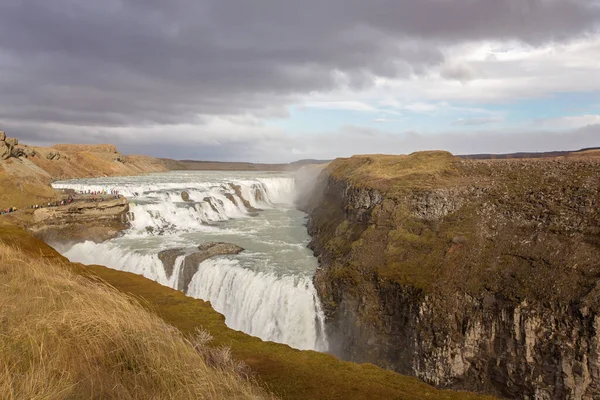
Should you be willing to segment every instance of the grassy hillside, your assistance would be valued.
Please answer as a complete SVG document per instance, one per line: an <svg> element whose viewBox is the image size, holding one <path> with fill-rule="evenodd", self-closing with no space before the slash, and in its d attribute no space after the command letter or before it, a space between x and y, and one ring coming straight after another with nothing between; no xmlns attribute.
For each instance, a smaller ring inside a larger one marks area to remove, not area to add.
<svg viewBox="0 0 600 400"><path fill-rule="evenodd" d="M169 171L160 160L145 156L122 156L113 145L57 145L51 148L47 148L27 146L20 144L19 148L25 149L35 155L26 157L12 157L5 160L0 160L0 208L16 207L23 208L38 203L48 202L57 199L58 194L49 186L53 180L92 177L134 175L155 172L164 172ZM60 153L59 159L48 159L49 155Z"/></svg>
<svg viewBox="0 0 600 400"><path fill-rule="evenodd" d="M138 399L161 398L193 399L204 398L242 398L251 399L272 398L266 392L240 374L240 364L232 360L227 350L215 350L207 347L208 335L201 331L188 338L158 317L144 309L136 302L106 285L73 273L56 262L25 253L5 243L0 243L0 315L0 335L0 392L3 398L28 399L100 398L105 399Z"/></svg>
<svg viewBox="0 0 600 400"><path fill-rule="evenodd" d="M414 378L407 377L366 364L362 365L340 361L332 356L309 351L297 351L285 345L266 342L226 327L223 316L215 312L208 303L187 297L182 293L165 287L137 275L113 270L100 266L84 266L68 262L51 248L20 229L0 222L0 240L13 249L19 249L20 258L24 260L15 270L25 270L40 260L45 260L44 269L37 272L55 276L57 264L80 276L66 275L71 279L85 286L82 277L90 278L99 292L106 293L106 289L97 284L99 278L122 292L137 297L146 308L159 316L186 337L194 336L199 329L208 331L213 338L212 346L230 346L233 357L246 363L260 384L267 390L284 399L429 399L469 399L490 398L467 393L438 390ZM151 335L153 345L163 346L155 336L164 330L172 336L174 331L154 320L153 325L144 325L145 335L131 334L131 340L139 336L141 341ZM128 315L125 307L120 315L135 322L140 311L133 307ZM57 302L62 302L59 289L50 285L47 293ZM30 280L30 286L47 285L48 279L39 276ZM132 345L144 352L155 352L149 342ZM37 320L45 321L44 314L31 314L29 324ZM22 362L30 362L31 353L21 353ZM31 292L24 292L21 298L26 298L28 304ZM63 310L63 320L70 320L69 313ZM83 351L87 343L75 344ZM105 364L105 368L118 368L113 364ZM91 329L91 333L103 331ZM37 301L33 294L33 304ZM25 303L24 308L31 308ZM11 321L15 319L12 313Z"/></svg>

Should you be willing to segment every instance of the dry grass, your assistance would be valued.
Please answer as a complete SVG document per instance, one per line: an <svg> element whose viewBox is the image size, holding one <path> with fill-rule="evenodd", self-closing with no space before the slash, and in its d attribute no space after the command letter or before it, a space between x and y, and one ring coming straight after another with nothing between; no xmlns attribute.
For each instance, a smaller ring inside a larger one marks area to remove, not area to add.
<svg viewBox="0 0 600 400"><path fill-rule="evenodd" d="M437 186L456 177L456 164L459 160L450 153L443 151L427 151L413 153L409 155L359 155L344 159L336 159L328 165L327 169L334 178L346 180L355 187L366 187L378 189L385 192L411 188L411 189L424 187Z"/></svg>
<svg viewBox="0 0 600 400"><path fill-rule="evenodd" d="M77 275L63 267L57 259L52 261L26 256L0 242L0 399L68 399L91 398L114 399L195 399L270 398L265 392L247 378L247 367L232 359L227 348L212 348L206 344L212 339L201 330L189 340L157 316L145 310L136 302L101 282Z"/></svg>

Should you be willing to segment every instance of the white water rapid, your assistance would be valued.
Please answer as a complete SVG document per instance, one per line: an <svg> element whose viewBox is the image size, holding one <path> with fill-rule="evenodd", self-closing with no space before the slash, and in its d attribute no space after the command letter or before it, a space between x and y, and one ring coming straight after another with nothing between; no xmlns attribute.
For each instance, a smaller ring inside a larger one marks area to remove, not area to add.
<svg viewBox="0 0 600 400"><path fill-rule="evenodd" d="M306 246L309 239L304 225L305 215L294 208L294 178L284 174L252 172L190 172L186 171L135 177L122 177L74 180L53 183L55 188L74 189L80 192L117 190L129 199L131 228L121 237L99 244L91 242L80 243L63 250L63 254L72 261L105 265L112 268L139 274L176 289L184 257L180 257L175 261L173 273L169 276L158 256L159 251L175 248L193 248L204 242L217 241L232 243L245 248L241 254L215 257L200 263L187 288L186 295L209 301L217 311L225 315L227 326L266 340L284 343L299 349L327 351L327 342L324 331L324 316L311 280L318 263ZM183 190L190 195L186 202L182 197Z"/></svg>

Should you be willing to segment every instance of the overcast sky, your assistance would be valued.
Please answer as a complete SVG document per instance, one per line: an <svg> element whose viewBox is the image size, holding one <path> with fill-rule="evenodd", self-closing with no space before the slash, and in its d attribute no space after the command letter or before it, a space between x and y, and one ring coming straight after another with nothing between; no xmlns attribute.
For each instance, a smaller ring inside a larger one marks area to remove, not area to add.
<svg viewBox="0 0 600 400"><path fill-rule="evenodd" d="M305 158L331 158L361 153L404 153L427 149L445 149L457 154L574 149L600 145L600 1L594 0L165 0L0 0L0 129L30 144L79 143L114 143L124 152L176 158L285 162Z"/></svg>

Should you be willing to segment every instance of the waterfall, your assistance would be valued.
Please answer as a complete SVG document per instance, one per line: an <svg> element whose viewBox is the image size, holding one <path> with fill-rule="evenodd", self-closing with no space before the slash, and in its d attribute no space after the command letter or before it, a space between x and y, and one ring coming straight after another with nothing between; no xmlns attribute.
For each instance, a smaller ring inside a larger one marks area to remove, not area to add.
<svg viewBox="0 0 600 400"><path fill-rule="evenodd" d="M273 274L258 273L240 267L237 261L225 258L218 258L204 261L190 283L187 294L210 302L216 311L225 314L227 325L234 329L243 331L263 339L287 344L298 349L327 350L324 331L324 317L311 277L286 276L280 277Z"/></svg>
<svg viewBox="0 0 600 400"><path fill-rule="evenodd" d="M275 177L271 178L237 179L218 182L185 183L185 186L169 182L136 184L129 182L111 182L85 183L80 180L53 183L55 189L72 189L78 192L94 191L98 192L116 190L130 200L130 222L132 230L139 234L162 234L182 231L187 232L201 230L205 230L207 225L217 222L250 216L257 209L265 209L284 204L291 207L295 198L294 179L290 177ZM189 194L189 201L184 201L182 197L183 190Z"/></svg>
<svg viewBox="0 0 600 400"><path fill-rule="evenodd" d="M286 175L238 173L201 173L179 172L135 177L118 177L54 182L53 187L60 189L72 189L78 192L116 190L130 201L130 229L121 237L99 244L89 242L74 244L62 252L69 260L86 264L101 264L111 268L139 274L171 288L178 288L179 276L183 270L184 256L177 257L169 275L158 255L159 251L175 248L193 248L206 241L223 240L250 247L240 254L210 258L200 263L188 282L186 295L211 302L214 309L224 315L227 326L265 340L288 344L294 348L326 351L328 346L324 328L324 314L312 282L316 261L306 246L308 240L302 213L294 209L295 192L294 179Z"/></svg>
<svg viewBox="0 0 600 400"><path fill-rule="evenodd" d="M241 267L236 259L221 257L202 262L189 285L187 295L211 302L214 309L224 315L228 326L265 340L288 344L294 348L327 351L327 344L324 328L324 316L311 278L307 276L278 275L252 271ZM184 257L178 257L175 262L172 276L168 277L161 262L155 254L141 254L137 252L124 250L115 244L107 243L97 244L89 241L75 245L62 253L72 261L87 264L101 264L114 269L140 274L165 286L176 287Z"/></svg>

